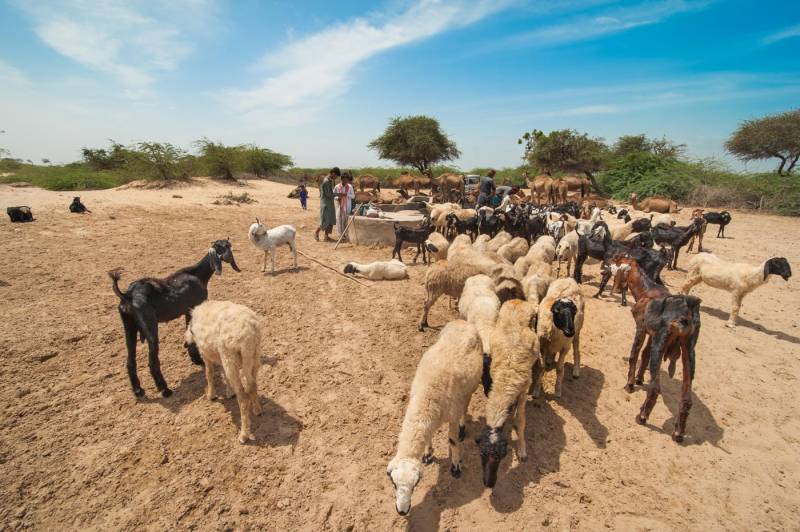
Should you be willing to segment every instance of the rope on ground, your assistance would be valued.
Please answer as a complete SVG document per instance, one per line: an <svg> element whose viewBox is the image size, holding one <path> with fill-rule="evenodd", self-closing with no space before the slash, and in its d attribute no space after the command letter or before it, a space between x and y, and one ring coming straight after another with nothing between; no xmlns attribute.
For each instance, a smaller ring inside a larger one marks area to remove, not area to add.
<svg viewBox="0 0 800 532"><path fill-rule="evenodd" d="M368 284L357 279L353 277L347 275L315 258L299 250L297 250L298 253L308 259L334 272L343 277L363 286L369 287L373 284Z"/></svg>

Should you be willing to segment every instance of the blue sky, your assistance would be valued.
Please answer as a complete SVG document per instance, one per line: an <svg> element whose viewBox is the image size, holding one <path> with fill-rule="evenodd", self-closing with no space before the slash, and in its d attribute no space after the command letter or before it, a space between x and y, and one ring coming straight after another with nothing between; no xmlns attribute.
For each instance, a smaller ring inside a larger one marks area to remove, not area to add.
<svg viewBox="0 0 800 532"><path fill-rule="evenodd" d="M424 113L436 117L462 150L461 167L519 165L522 151L515 141L525 130L572 128L613 141L621 134L645 133L687 144L690 156L721 158L737 169L744 168L724 154L723 142L740 121L800 106L800 15L796 1L678 0L634 1L572 0L435 0L341 1L175 0L161 3L150 0L70 1L0 0L0 131L0 146L11 150L15 157L67 161L78 159L81 146L103 146L109 138L125 143L141 140L169 141L186 147L202 136L228 143L254 142L287 153L303 166L355 166L383 164L365 145L382 131L392 116Z"/></svg>

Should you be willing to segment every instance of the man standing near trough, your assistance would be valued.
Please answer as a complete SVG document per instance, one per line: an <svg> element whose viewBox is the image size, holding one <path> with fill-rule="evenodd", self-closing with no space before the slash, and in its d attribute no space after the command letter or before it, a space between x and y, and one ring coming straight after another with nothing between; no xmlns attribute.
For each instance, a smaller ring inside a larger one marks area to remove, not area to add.
<svg viewBox="0 0 800 532"><path fill-rule="evenodd" d="M479 208L485 206L490 206L491 199L495 194L495 187L494 178L496 173L493 169L488 171L487 176L481 178L479 186L479 193L476 208Z"/></svg>
<svg viewBox="0 0 800 532"><path fill-rule="evenodd" d="M339 235L343 236L346 229L349 216L352 209L352 202L355 197L354 188L352 184L352 174L346 171L340 183L334 188L333 192L337 199L338 205L337 213L338 231Z"/></svg>
<svg viewBox="0 0 800 532"><path fill-rule="evenodd" d="M325 241L334 241L330 236L332 229L336 222L336 213L334 205L334 198L333 187L337 177L342 176L339 167L334 167L324 179L320 186L320 224L315 233L315 238L318 242L320 230L324 231L325 237Z"/></svg>

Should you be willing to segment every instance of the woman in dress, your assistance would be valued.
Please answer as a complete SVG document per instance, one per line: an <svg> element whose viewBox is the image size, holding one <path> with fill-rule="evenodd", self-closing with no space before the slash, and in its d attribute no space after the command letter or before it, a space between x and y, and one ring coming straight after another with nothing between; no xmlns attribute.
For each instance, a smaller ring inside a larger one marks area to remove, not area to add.
<svg viewBox="0 0 800 532"><path fill-rule="evenodd" d="M323 180L320 186L320 224L315 233L315 239L319 242L319 233L323 230L325 237L325 241L332 241L330 236L333 226L336 222L336 211L334 205L334 196L333 187L337 177L342 176L339 167L334 167Z"/></svg>

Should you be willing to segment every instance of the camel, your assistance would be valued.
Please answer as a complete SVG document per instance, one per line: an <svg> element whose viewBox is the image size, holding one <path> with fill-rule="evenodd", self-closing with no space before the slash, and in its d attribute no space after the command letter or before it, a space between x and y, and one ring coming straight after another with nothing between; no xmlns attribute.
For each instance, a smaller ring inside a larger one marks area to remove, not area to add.
<svg viewBox="0 0 800 532"><path fill-rule="evenodd" d="M680 211L675 201L665 198L656 196L644 199L641 203L638 201L638 197L636 193L631 193L630 198L633 209L642 211L646 213L654 212L663 213L676 213Z"/></svg>
<svg viewBox="0 0 800 532"><path fill-rule="evenodd" d="M436 178L436 181L442 190L443 196L443 201L453 201L455 195L458 194L459 199L464 196L464 181L463 176L450 173L445 173Z"/></svg>
<svg viewBox="0 0 800 532"><path fill-rule="evenodd" d="M380 182L378 178L374 176L368 174L364 174L359 176L355 179L355 183L359 191L364 191L365 187L369 187L374 191L380 191Z"/></svg>
<svg viewBox="0 0 800 532"><path fill-rule="evenodd" d="M566 181L569 191L579 191L581 198L589 194L591 190L592 184L590 180L584 177L574 176L565 176L559 179Z"/></svg>
<svg viewBox="0 0 800 532"><path fill-rule="evenodd" d="M541 175L534 177L533 181L527 181L527 185L531 190L532 199L533 197L537 204L546 203L551 200L552 193L552 188L554 180L548 175Z"/></svg>
<svg viewBox="0 0 800 532"><path fill-rule="evenodd" d="M560 178L553 181L551 188L551 202L558 204L563 204L567 203L568 198L569 186L568 181L564 178Z"/></svg>
<svg viewBox="0 0 800 532"><path fill-rule="evenodd" d="M402 174L394 180L393 184L399 189L410 190L412 187L414 191L414 195L420 195L420 188L430 186L431 182L430 178L424 175L422 176L417 176L409 174Z"/></svg>

